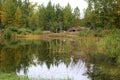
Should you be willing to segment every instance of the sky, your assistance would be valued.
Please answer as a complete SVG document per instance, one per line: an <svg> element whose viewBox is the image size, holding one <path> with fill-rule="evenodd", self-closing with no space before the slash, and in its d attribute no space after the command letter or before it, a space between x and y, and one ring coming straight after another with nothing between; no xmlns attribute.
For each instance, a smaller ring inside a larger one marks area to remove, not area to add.
<svg viewBox="0 0 120 80"><path fill-rule="evenodd" d="M51 0L52 4L58 4L58 3L62 6L64 7L65 6L69 3L71 5L72 9L77 8L75 7L79 7L81 14L82 17L83 15L82 16L84 8L88 7L87 6L87 3L83 0ZM43 4L46 6L50 0L30 0L30 2L38 2L38 5Z"/></svg>

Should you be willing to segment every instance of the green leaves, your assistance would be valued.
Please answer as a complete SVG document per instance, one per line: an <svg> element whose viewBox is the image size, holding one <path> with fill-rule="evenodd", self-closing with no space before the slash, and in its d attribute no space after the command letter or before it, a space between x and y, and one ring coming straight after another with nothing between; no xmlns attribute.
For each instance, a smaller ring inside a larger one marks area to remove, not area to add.
<svg viewBox="0 0 120 80"><path fill-rule="evenodd" d="M120 31L118 30L117 32L116 30L112 32L113 33L109 35L102 40L103 44L102 43L102 47L107 55L111 58L115 58L113 59L118 60L119 63L120 53L119 54L120 46L120 34L119 36Z"/></svg>
<svg viewBox="0 0 120 80"><path fill-rule="evenodd" d="M45 7L43 4L38 7L37 3L33 4L27 0L21 1L23 0L6 0L1 3L0 4L0 18L1 20L0 25L3 25L5 29L6 28L10 26L16 26L18 28L28 28L32 30L33 31L39 28L43 30L49 30L54 32L58 32L64 30L66 30L72 27L75 27L80 26L80 11L78 7L76 7L73 11L69 3L67 6L63 7L62 8L59 4L55 5L53 5L50 1Z"/></svg>
<svg viewBox="0 0 120 80"><path fill-rule="evenodd" d="M92 26L106 28L110 28L108 29L113 28L120 28L119 26L120 26L119 20L120 22L120 18L119 15L120 17L119 13L116 12L119 12L120 8L120 6L118 6L118 0L108 0L110 1L106 0L87 0L88 4L88 8L86 9L84 19L87 20L86 23L87 21L91 22Z"/></svg>

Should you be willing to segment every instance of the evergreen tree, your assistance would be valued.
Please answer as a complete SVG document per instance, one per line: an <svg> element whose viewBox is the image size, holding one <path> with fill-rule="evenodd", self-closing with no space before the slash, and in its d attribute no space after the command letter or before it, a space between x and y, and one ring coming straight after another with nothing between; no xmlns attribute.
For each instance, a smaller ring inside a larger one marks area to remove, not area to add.
<svg viewBox="0 0 120 80"><path fill-rule="evenodd" d="M88 20L92 21L91 22L92 25L93 23L94 27L95 27L110 28L108 29L114 28L118 28L120 24L119 22L120 20L120 15L118 13L120 9L119 5L118 4L120 1L118 0L108 0L110 1L106 0L98 0L100 1L96 0L87 0L88 3L88 8L86 9L86 13L88 13L87 10L89 10L90 6L89 5L90 3L92 7L91 13L93 14L89 16L85 15L85 19L87 19L88 16L90 18Z"/></svg>
<svg viewBox="0 0 120 80"><path fill-rule="evenodd" d="M0 0L0 25L3 25L5 29L6 28L12 25L13 26L15 26L19 28L28 28L34 30L39 28L45 30L50 30L55 32L59 32L61 30L66 30L71 27L81 25L79 24L80 20L80 11L77 6L75 10L74 8L74 14L71 7L68 3L68 5L64 7L62 7L58 4L56 5L52 5L51 1L48 3L46 7L44 5L40 5L37 10L37 7L36 9L37 4L36 3L34 4L30 3L29 0Z"/></svg>
<svg viewBox="0 0 120 80"><path fill-rule="evenodd" d="M15 11L16 9L15 4L13 0L6 0L3 4L1 10L1 20L2 24L6 27L9 25L12 25L14 21L14 17Z"/></svg>
<svg viewBox="0 0 120 80"><path fill-rule="evenodd" d="M24 27L27 27L25 28L29 27L29 22L30 10L30 4L29 0L24 0L23 3L22 7L23 15L23 21Z"/></svg>
<svg viewBox="0 0 120 80"><path fill-rule="evenodd" d="M17 2L17 6L21 8L22 10L22 4L23 6L22 0L18 0Z"/></svg>
<svg viewBox="0 0 120 80"><path fill-rule="evenodd" d="M45 19L46 9L43 4L40 6L39 6L38 10L39 8L38 13L39 19L39 23L38 23L42 30L43 29L44 31L45 27L45 26L47 22Z"/></svg>
<svg viewBox="0 0 120 80"><path fill-rule="evenodd" d="M3 27L1 21L1 9L3 1L4 0L0 0L0 28L2 28Z"/></svg>
<svg viewBox="0 0 120 80"><path fill-rule="evenodd" d="M24 20L22 19L23 17L22 11L19 6L18 6L15 13L14 25L18 27L19 28L21 28L23 24L22 22Z"/></svg>
<svg viewBox="0 0 120 80"><path fill-rule="evenodd" d="M49 2L46 8L45 19L47 21L46 26L46 30L50 30L53 26L53 22L55 21L55 9L51 2Z"/></svg>
<svg viewBox="0 0 120 80"><path fill-rule="evenodd" d="M68 4L63 10L63 18L64 22L63 20L64 26L64 30L69 29L67 28L73 27L73 23L72 25L73 21L72 23L73 19L72 10L70 5Z"/></svg>
<svg viewBox="0 0 120 80"><path fill-rule="evenodd" d="M30 29L34 30L42 27L39 27L39 15L38 11L37 11L33 13L29 20L29 23Z"/></svg>
<svg viewBox="0 0 120 80"><path fill-rule="evenodd" d="M74 22L75 26L79 26L80 24L80 11L78 7L77 6L74 10Z"/></svg>

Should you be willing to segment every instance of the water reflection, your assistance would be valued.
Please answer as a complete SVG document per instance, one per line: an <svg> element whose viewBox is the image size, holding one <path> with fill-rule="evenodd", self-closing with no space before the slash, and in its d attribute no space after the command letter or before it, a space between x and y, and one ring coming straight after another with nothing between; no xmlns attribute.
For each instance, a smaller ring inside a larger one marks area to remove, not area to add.
<svg viewBox="0 0 120 80"><path fill-rule="evenodd" d="M25 75L25 74L29 76L29 77L40 78L40 77L45 78L53 78L51 77L58 78L62 78L71 77L76 78L77 77L77 73L80 73L82 77L83 72L81 74L81 71L82 69L85 73L86 69L85 66L81 68L81 69L79 72L78 69L80 68L71 68L74 66L78 66L78 64L73 62L73 60L71 60L72 55L73 57L74 46L72 46L70 41L68 42L57 40L53 40L49 42L44 41L40 41L36 42L32 41L28 42L29 41L17 41L11 42L13 41L7 42L7 44L2 47L0 55L1 56L0 59L1 64L0 69L3 72L9 73L13 72L17 72L18 75ZM34 71L43 71L42 73L38 73ZM80 65L84 63L80 61L80 63L78 62ZM74 71L74 76L72 71ZM87 78L88 77L84 76L83 77ZM53 73L54 71L54 75Z"/></svg>
<svg viewBox="0 0 120 80"><path fill-rule="evenodd" d="M86 76L88 75L84 75L87 70L86 66L85 68L85 63L81 60L78 61L77 64L74 63L72 59L71 60L71 61L69 65L68 64L68 68L65 63L61 61L60 60L58 65L56 65L54 64L50 66L50 68L47 67L46 63L44 63L41 65L38 64L36 66L32 65L28 68L27 75L32 78L42 78L40 77L45 78L55 78L57 80L57 79L61 79L68 78L68 77L72 79L73 80L91 80ZM25 75L23 70L21 69L19 73L16 74L20 75ZM37 61L35 62L37 63Z"/></svg>
<svg viewBox="0 0 120 80"><path fill-rule="evenodd" d="M80 42L73 40L63 40L53 39L55 40L47 41L24 41L19 40L13 41L8 41L1 43L0 44L0 72L7 73L15 73L18 75L28 75L29 77L36 78L56 78L54 79L62 78L66 78L68 77L73 79L74 80L118 80L120 79L119 74L120 76L120 72L117 72L120 70L120 66L118 65L114 65L110 63L106 60L104 55L99 56L95 56L95 58L91 57L90 57L86 54L81 52L82 48L80 47L84 45L77 44L82 42Z"/></svg>

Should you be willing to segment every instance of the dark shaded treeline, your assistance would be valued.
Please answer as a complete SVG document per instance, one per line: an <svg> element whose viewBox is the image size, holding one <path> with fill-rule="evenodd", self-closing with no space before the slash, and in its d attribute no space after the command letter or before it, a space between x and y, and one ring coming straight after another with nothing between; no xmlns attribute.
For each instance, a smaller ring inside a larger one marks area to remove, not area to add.
<svg viewBox="0 0 120 80"><path fill-rule="evenodd" d="M119 28L120 30L120 7L119 3L120 5L120 0L84 0L87 1L88 5L88 7L85 11L85 15L83 20L82 20L84 25L85 24L87 25L85 26L90 26L94 28L106 28L104 29L108 28L106 29Z"/></svg>
<svg viewBox="0 0 120 80"><path fill-rule="evenodd" d="M82 19L80 19L80 11L78 7L77 7L73 10L69 4L64 7L61 7L59 4L55 5L53 5L50 1L45 7L43 4L36 8L38 6L36 2L35 4L32 3L28 0L0 0L0 28L4 28L5 29L11 26L14 26L18 28L24 28L33 30L33 31L37 29L48 30L52 31L57 32L61 30L66 30L72 27L77 26L75 27L82 25L80 26L85 26L95 28L103 28L107 29L116 28L120 28L120 1L118 0L99 0L101 1L95 0L86 0L87 4L88 2L88 6L87 8L84 12L84 18Z"/></svg>
<svg viewBox="0 0 120 80"><path fill-rule="evenodd" d="M0 0L0 28L4 28L5 29L9 27L10 26L16 26L18 28L27 28L33 30L35 30L39 28L39 29L46 30L50 30L56 32L56 31L64 29L65 30L71 27L80 25L80 11L78 7L76 7L73 11L70 5L69 4L67 5L68 6L62 7L58 4L56 5L52 5L52 4L50 1L47 6L41 5L39 5L38 9L37 7L37 3L34 4L32 3L28 0Z"/></svg>

